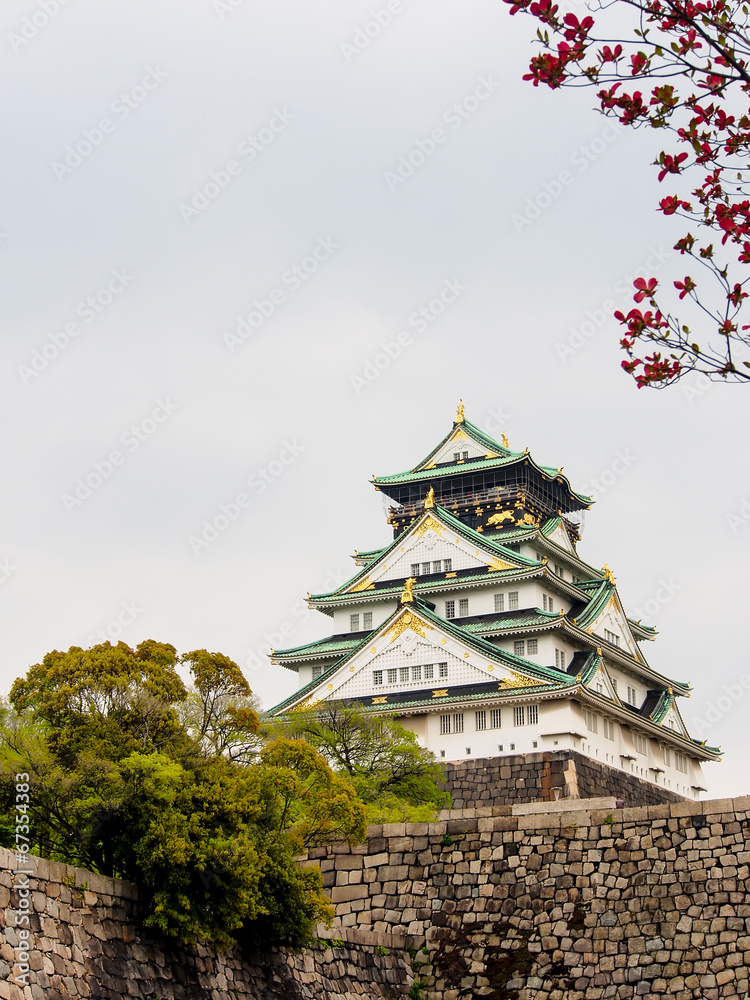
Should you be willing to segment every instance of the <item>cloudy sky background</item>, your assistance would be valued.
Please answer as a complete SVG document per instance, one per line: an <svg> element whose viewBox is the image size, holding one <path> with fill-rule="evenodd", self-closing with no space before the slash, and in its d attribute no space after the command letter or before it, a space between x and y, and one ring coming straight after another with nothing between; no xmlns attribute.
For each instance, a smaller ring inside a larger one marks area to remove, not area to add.
<svg viewBox="0 0 750 1000"><path fill-rule="evenodd" d="M310 5L253 0L69 1L45 20L40 0L12 0L2 10L2 266L3 528L0 542L1 690L50 650L112 637L134 644L146 637L225 652L240 663L265 706L291 693L297 676L264 661L268 645L295 645L329 632L329 618L305 610L304 596L352 575L351 553L389 540L381 500L367 479L412 467L447 432L461 396L470 420L546 464L563 465L575 488L600 497L587 518L580 554L595 566L610 563L629 613L659 627L662 636L646 652L656 670L691 682L696 692L682 709L694 732L726 749L726 763L706 766L711 795L745 794L750 671L744 622L750 486L741 439L749 390L690 382L665 392L639 391L619 369L618 329L609 312L630 304L630 283L640 267L668 282L684 273L669 249L680 231L653 210L661 193L652 166L658 135L616 133L591 109L593 93L545 92L522 82L534 29L498 0L392 2L390 23L361 51L351 48L383 3L331 0ZM253 501L217 539L196 552L189 539L245 491ZM457 282L461 294L423 331L408 320L447 286ZM439 128L444 138L410 177L394 182L398 164ZM239 320L277 294L272 313L242 342L232 341ZM73 502L77 481L106 466L113 450L120 461L83 502ZM214 173L226 187L190 211ZM383 345L399 344L401 353L384 368ZM41 27L19 43L27 17ZM78 164L67 150L84 140L83 153Z"/></svg>

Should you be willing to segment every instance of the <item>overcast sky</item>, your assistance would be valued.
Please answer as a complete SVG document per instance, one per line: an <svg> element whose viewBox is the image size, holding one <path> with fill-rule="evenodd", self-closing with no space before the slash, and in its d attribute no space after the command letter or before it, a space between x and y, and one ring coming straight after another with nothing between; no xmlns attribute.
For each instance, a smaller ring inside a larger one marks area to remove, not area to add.
<svg viewBox="0 0 750 1000"><path fill-rule="evenodd" d="M654 668L695 687L682 712L695 734L726 749L726 763L705 767L712 795L745 794L750 673L744 624L750 488L742 443L749 389L689 383L664 392L639 391L621 370L613 308L629 306L632 277L647 273L669 281L683 274L670 248L679 232L656 212L655 137L616 131L592 110L592 93L551 93L522 82L534 27L497 0L408 2L213 0L12 0L2 8L2 266L3 528L0 542L2 690L50 649L120 638L132 645L146 637L224 652L238 661L266 707L292 692L297 676L264 660L268 645L295 645L330 632L330 619L305 608L306 591L328 589L354 572L350 553L389 541L381 499L367 479L412 468L449 429L460 396L469 420L548 465L563 465L575 489L599 495L586 521L581 557L613 568L628 613L660 628L660 638L645 650Z"/></svg>

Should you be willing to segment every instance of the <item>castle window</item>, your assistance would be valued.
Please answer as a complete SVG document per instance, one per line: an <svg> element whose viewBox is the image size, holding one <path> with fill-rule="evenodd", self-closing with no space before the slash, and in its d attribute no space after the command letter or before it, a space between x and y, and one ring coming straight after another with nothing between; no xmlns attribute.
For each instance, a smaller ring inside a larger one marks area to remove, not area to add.
<svg viewBox="0 0 750 1000"><path fill-rule="evenodd" d="M420 574L420 563L411 564L411 577L418 577Z"/></svg>
<svg viewBox="0 0 750 1000"><path fill-rule="evenodd" d="M452 559L447 559L443 561L443 568L446 573L452 571Z"/></svg>
<svg viewBox="0 0 750 1000"><path fill-rule="evenodd" d="M397 681L397 669L387 669L387 684L395 684Z"/></svg>
<svg viewBox="0 0 750 1000"><path fill-rule="evenodd" d="M588 709L584 709L583 712L585 723L589 732L597 733L598 729L597 716Z"/></svg>
<svg viewBox="0 0 750 1000"><path fill-rule="evenodd" d="M675 752L675 768L679 771L683 773L688 773L688 761L687 757L681 754Z"/></svg>
<svg viewBox="0 0 750 1000"><path fill-rule="evenodd" d="M322 665L315 665L312 669L312 680L318 679L321 675L323 671Z"/></svg>
<svg viewBox="0 0 750 1000"><path fill-rule="evenodd" d="M509 592L508 597L508 609L512 611L514 610L518 610L519 604L519 592Z"/></svg>
<svg viewBox="0 0 750 1000"><path fill-rule="evenodd" d="M446 661L442 663L438 664L439 670L439 677L443 678L448 676L448 665Z"/></svg>
<svg viewBox="0 0 750 1000"><path fill-rule="evenodd" d="M555 665L558 669L565 670L565 652L559 649L555 649Z"/></svg>
<svg viewBox="0 0 750 1000"><path fill-rule="evenodd" d="M373 612L365 612L363 615L363 629L368 630L372 628L373 616Z"/></svg>
<svg viewBox="0 0 750 1000"><path fill-rule="evenodd" d="M350 614L350 632L355 632L359 631L359 626L360 618L359 614Z"/></svg>
<svg viewBox="0 0 750 1000"><path fill-rule="evenodd" d="M420 666L412 666L412 681L421 681L422 667Z"/></svg>
<svg viewBox="0 0 750 1000"><path fill-rule="evenodd" d="M462 617L468 616L469 612L469 599L459 599L459 616Z"/></svg>
<svg viewBox="0 0 750 1000"><path fill-rule="evenodd" d="M373 682L375 686L381 686L383 683L383 670L377 670L373 672Z"/></svg>
<svg viewBox="0 0 750 1000"><path fill-rule="evenodd" d="M525 644L524 640L515 640L514 643L514 654L519 656L523 656L525 651Z"/></svg>
<svg viewBox="0 0 750 1000"><path fill-rule="evenodd" d="M453 729L454 733L463 733L464 729L464 718L463 713L458 713L453 715Z"/></svg>
<svg viewBox="0 0 750 1000"><path fill-rule="evenodd" d="M441 715L440 718L441 731L441 735L451 734L451 715Z"/></svg>
<svg viewBox="0 0 750 1000"><path fill-rule="evenodd" d="M487 724L486 711L482 710L483 711L475 711L475 727L477 731L486 730Z"/></svg>
<svg viewBox="0 0 750 1000"><path fill-rule="evenodd" d="M529 639L527 642L527 653L532 655L538 653L538 639Z"/></svg>
<svg viewBox="0 0 750 1000"><path fill-rule="evenodd" d="M662 745L662 753L663 763L668 766L672 765L671 764L671 751L669 747Z"/></svg>
<svg viewBox="0 0 750 1000"><path fill-rule="evenodd" d="M442 568L442 561L438 560L439 561L433 561L432 566L432 572L436 574L441 572Z"/></svg>
<svg viewBox="0 0 750 1000"><path fill-rule="evenodd" d="M501 709L497 708L495 709L491 709L490 714L490 724L492 729L497 729L501 728Z"/></svg>
<svg viewBox="0 0 750 1000"><path fill-rule="evenodd" d="M422 575L429 575L431 570L431 566L430 562L423 562L422 565Z"/></svg>
<svg viewBox="0 0 750 1000"><path fill-rule="evenodd" d="M554 606L552 598L545 594L543 596L543 610L550 612L554 612Z"/></svg>
<svg viewBox="0 0 750 1000"><path fill-rule="evenodd" d="M504 607L504 593L494 594L494 610L499 613L504 612L505 608Z"/></svg>
<svg viewBox="0 0 750 1000"><path fill-rule="evenodd" d="M603 732L606 739L613 741L614 739L614 724L612 720L603 719Z"/></svg>
<svg viewBox="0 0 750 1000"><path fill-rule="evenodd" d="M604 630L605 640L613 645L619 647L620 643L620 636L606 629Z"/></svg>
<svg viewBox="0 0 750 1000"><path fill-rule="evenodd" d="M647 756L649 749L648 739L644 736L637 733L633 735L633 740L636 751L640 754Z"/></svg>
<svg viewBox="0 0 750 1000"><path fill-rule="evenodd" d="M637 693L635 688L628 686L627 689L627 699L628 703L634 706L637 706Z"/></svg>
<svg viewBox="0 0 750 1000"><path fill-rule="evenodd" d="M410 675L409 667L403 667L399 669L399 680L401 683L405 683L409 681L409 673Z"/></svg>
<svg viewBox="0 0 750 1000"><path fill-rule="evenodd" d="M514 708L514 726L521 726L525 725L525 706L518 706Z"/></svg>
<svg viewBox="0 0 750 1000"><path fill-rule="evenodd" d="M446 619L451 619L455 618L455 600L445 601L445 615Z"/></svg>
<svg viewBox="0 0 750 1000"><path fill-rule="evenodd" d="M434 666L430 664L424 666L424 680L432 680L434 672Z"/></svg>
<svg viewBox="0 0 750 1000"><path fill-rule="evenodd" d="M538 724L538 706L534 705L530 705L528 708L528 724L533 725Z"/></svg>

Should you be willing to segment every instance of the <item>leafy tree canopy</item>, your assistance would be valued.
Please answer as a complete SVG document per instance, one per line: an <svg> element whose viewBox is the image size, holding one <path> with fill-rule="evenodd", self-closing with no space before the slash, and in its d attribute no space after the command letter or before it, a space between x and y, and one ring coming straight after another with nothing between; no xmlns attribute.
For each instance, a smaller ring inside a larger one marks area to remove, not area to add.
<svg viewBox="0 0 750 1000"><path fill-rule="evenodd" d="M198 650L179 656L172 645L147 641L133 649L122 643L52 652L14 683L0 722L0 788L6 812L1 830L13 829L15 773L30 774L29 826L33 849L41 855L135 881L141 886L146 925L186 943L200 938L222 949L240 939L244 944L303 943L318 922L332 916L317 869L302 869L294 859L304 847L335 836L361 841L365 828L365 808L351 783L333 772L322 755L303 739L261 739L249 688L237 664L221 654ZM189 690L178 674L180 664L188 666L193 683Z"/></svg>
<svg viewBox="0 0 750 1000"><path fill-rule="evenodd" d="M433 754L420 746L414 733L406 729L391 717L374 717L357 705L350 706L334 703L327 703L292 713L285 721L291 732L303 736L319 751L334 770L348 777L367 806L369 822L419 821L433 818L436 810L448 806L451 798L437 786L444 774Z"/></svg>

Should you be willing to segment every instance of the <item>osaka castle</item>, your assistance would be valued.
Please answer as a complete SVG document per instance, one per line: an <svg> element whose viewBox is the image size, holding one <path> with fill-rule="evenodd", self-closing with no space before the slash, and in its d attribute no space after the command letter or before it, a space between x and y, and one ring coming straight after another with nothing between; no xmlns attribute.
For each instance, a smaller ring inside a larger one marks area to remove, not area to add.
<svg viewBox="0 0 750 1000"><path fill-rule="evenodd" d="M704 789L701 763L720 759L720 751L690 737L677 702L690 694L689 683L660 674L650 666L642 647L656 636L655 630L627 617L611 569L591 566L578 553L580 513L592 500L574 491L560 468L539 465L528 451L512 451L504 434L500 444L466 420L462 403L448 433L411 471L373 478L374 487L392 501L388 518L394 538L380 549L355 553L356 574L334 592L308 595L308 604L332 619L329 636L299 647L272 651L272 662L299 674L299 690L269 713L276 716L327 702L338 702L395 717L441 760L454 761L569 749L686 797L697 798Z"/></svg>

